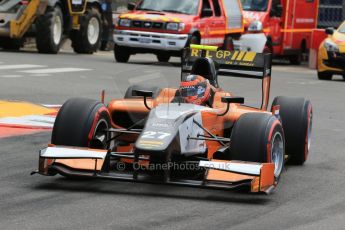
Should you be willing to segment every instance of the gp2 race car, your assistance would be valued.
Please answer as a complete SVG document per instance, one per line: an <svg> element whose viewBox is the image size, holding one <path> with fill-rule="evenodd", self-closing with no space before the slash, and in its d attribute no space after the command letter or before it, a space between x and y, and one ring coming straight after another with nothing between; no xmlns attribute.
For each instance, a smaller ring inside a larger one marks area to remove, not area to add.
<svg viewBox="0 0 345 230"><path fill-rule="evenodd" d="M70 99L64 103L57 116L52 133L51 144L39 151L39 169L33 172L48 176L59 174L69 177L86 177L150 183L158 183L206 188L227 189L245 187L251 192L260 192L269 193L273 191L287 161L301 165L306 161L309 152L312 123L312 106L309 100L298 98L278 97L274 99L271 110L267 111L269 100L271 73L271 55L238 51L223 51L211 46L193 45L184 52L181 75L194 74L204 76L217 89L210 106L181 103L179 90L174 88L164 88L140 86L130 86L123 99L113 99L106 107L103 103L90 99L78 98ZM244 98L222 90L218 85L218 75L244 77L262 80L262 104L260 108L255 108L244 105Z"/></svg>

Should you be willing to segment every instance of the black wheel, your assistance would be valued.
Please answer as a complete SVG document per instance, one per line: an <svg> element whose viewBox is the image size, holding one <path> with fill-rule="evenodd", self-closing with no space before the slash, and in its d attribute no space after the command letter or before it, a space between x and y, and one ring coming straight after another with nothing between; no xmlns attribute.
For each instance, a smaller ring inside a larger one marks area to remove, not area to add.
<svg viewBox="0 0 345 230"><path fill-rule="evenodd" d="M234 50L234 46L233 39L231 36L227 35L224 40L223 47L224 50L228 50L230 51Z"/></svg>
<svg viewBox="0 0 345 230"><path fill-rule="evenodd" d="M278 179L282 171L284 163L285 145L284 133L280 121L275 117L271 115L262 113L248 113L242 115L235 124L231 136L231 145L230 149L231 159L243 161L267 163L271 162L275 164L275 169L274 174L276 179Z"/></svg>
<svg viewBox="0 0 345 230"><path fill-rule="evenodd" d="M119 46L115 44L114 49L114 53L115 59L117 62L124 63L128 62L128 61L130 57L130 53L128 49L128 48L121 46Z"/></svg>
<svg viewBox="0 0 345 230"><path fill-rule="evenodd" d="M272 107L278 105L280 106L279 113L281 118L286 140L286 152L289 156L289 163L300 165L302 165L307 159L310 147L312 126L312 121L313 115L312 106L309 100L302 98L276 97L272 103Z"/></svg>
<svg viewBox="0 0 345 230"><path fill-rule="evenodd" d="M0 48L1 46L4 50L8 50L17 51L21 48L23 44L23 40L21 39L2 38L0 38Z"/></svg>
<svg viewBox="0 0 345 230"><path fill-rule="evenodd" d="M59 50L62 43L63 32L64 24L63 15L60 7L58 6L53 7L48 7L44 15L39 16L36 21L36 45L38 52L43 53L51 53L56 54Z"/></svg>
<svg viewBox="0 0 345 230"><path fill-rule="evenodd" d="M152 91L153 93L153 98L156 98L159 94L161 92L161 88L156 86L139 85L133 85L129 87L128 88L126 92L124 97L125 99L132 98L138 98L137 96L133 96L132 94L133 90L143 90Z"/></svg>
<svg viewBox="0 0 345 230"><path fill-rule="evenodd" d="M345 74L343 74L343 78L345 81Z"/></svg>
<svg viewBox="0 0 345 230"><path fill-rule="evenodd" d="M61 108L56 118L53 129L51 143L56 145L73 146L95 148L106 148L107 146L106 140L108 139L108 134L105 130L111 127L110 116L106 107L101 103L95 100L80 98L73 98L65 102Z"/></svg>
<svg viewBox="0 0 345 230"><path fill-rule="evenodd" d="M158 55L157 53L157 58L159 62L168 62L171 56L169 54L165 53L159 53Z"/></svg>
<svg viewBox="0 0 345 230"><path fill-rule="evenodd" d="M80 19L80 30L73 30L71 33L71 37L73 50L77 53L87 54L91 54L97 51L100 46L102 30L101 15L98 9L94 8L88 8L85 13Z"/></svg>
<svg viewBox="0 0 345 230"><path fill-rule="evenodd" d="M318 75L318 79L321 80L332 80L332 74L328 72L319 72L317 73Z"/></svg>
<svg viewBox="0 0 345 230"><path fill-rule="evenodd" d="M300 65L302 61L302 53L298 53L298 54L290 56L289 58L290 64L295 65Z"/></svg>

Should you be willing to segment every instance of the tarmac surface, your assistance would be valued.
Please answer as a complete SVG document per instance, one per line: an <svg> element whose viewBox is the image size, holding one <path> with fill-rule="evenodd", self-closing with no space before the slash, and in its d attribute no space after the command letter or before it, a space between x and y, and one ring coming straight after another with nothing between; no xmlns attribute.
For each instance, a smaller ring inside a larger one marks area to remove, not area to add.
<svg viewBox="0 0 345 230"><path fill-rule="evenodd" d="M45 147L50 141L50 130L29 135L18 135L0 139L0 229L176 229L344 229L345 223L345 122L344 118L345 110L345 83L340 75L331 81L318 81L315 70L278 63L273 68L271 100L278 95L307 97L311 100L314 110L313 130L311 149L308 161L302 166L287 166L273 195L260 195L159 185L140 184L95 180L71 180L58 176L52 177L30 176L30 172L38 167L38 150ZM99 52L94 55L78 55L66 50L57 55L46 55L38 54L34 51L27 50L19 52L8 52L0 51L0 100L19 100L41 104L60 105L70 97L84 97L100 99L101 90L106 89L106 101L118 97L122 97L130 84L145 83L168 87L178 87L180 76L179 60L175 57L170 64L158 63L153 55L138 55L132 58L128 64L115 63L112 52ZM236 95L245 97L247 104L258 105L260 101L261 82L257 80L220 77L220 83L223 89L231 91Z"/></svg>

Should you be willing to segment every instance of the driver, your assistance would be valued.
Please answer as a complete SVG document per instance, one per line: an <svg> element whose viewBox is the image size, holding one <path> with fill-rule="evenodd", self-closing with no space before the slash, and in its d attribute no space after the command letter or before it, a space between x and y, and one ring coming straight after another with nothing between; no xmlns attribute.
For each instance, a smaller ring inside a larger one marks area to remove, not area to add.
<svg viewBox="0 0 345 230"><path fill-rule="evenodd" d="M208 80L203 77L199 75L188 75L181 81L179 90L180 94L183 99L185 103L189 103L193 104L206 106L206 105L211 107L212 101L213 96L215 92L215 88L210 84Z"/></svg>

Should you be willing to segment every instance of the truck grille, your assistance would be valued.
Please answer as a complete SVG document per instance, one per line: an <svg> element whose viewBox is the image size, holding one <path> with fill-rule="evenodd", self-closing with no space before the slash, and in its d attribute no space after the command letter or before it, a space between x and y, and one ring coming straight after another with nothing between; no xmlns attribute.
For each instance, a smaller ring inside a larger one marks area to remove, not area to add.
<svg viewBox="0 0 345 230"><path fill-rule="evenodd" d="M133 21L132 22L132 27L139 28L156 29L164 29L164 23L160 22L144 21L135 20Z"/></svg>

